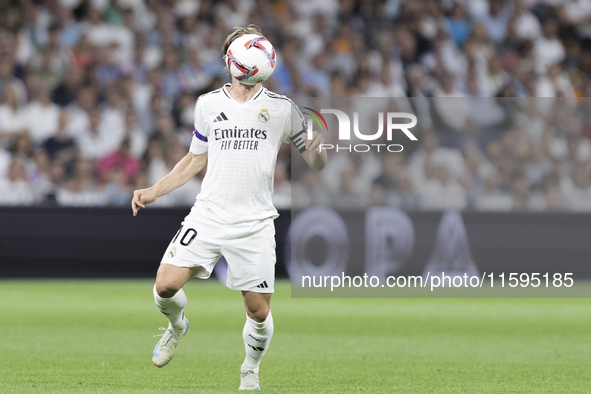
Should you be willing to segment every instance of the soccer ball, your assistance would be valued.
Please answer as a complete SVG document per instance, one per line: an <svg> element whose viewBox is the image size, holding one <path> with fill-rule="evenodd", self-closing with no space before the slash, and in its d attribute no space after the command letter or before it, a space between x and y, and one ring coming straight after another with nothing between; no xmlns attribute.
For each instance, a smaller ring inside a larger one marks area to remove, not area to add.
<svg viewBox="0 0 591 394"><path fill-rule="evenodd" d="M273 47L267 39L261 36L253 34L247 34L239 37L231 43L226 54L227 67L230 74L240 82L247 85L253 85L269 78L273 73L276 63L276 55Z"/></svg>

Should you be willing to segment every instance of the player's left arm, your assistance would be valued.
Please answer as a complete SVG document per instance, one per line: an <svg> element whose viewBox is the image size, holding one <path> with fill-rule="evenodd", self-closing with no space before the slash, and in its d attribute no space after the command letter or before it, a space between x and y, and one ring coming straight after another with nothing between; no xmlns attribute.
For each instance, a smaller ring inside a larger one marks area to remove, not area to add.
<svg viewBox="0 0 591 394"><path fill-rule="evenodd" d="M286 139L283 141L287 143L291 141L298 150L310 168L316 171L320 171L326 166L327 160L327 156L326 149L322 150L322 144L324 144L324 138L321 133L313 130L311 138L308 137L308 128L306 122L302 113L293 101L289 100L291 104L284 128Z"/></svg>
<svg viewBox="0 0 591 394"><path fill-rule="evenodd" d="M302 138L305 143L305 150L300 153L310 168L316 171L320 171L326 166L327 160L327 156L326 149L322 151L321 147L324 142L322 134L316 131L313 131L312 139L309 139L307 133L303 133Z"/></svg>

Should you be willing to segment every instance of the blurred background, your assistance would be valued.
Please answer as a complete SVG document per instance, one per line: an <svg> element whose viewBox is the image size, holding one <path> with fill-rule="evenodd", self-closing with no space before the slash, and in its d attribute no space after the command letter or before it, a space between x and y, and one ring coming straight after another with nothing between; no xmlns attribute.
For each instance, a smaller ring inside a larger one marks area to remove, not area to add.
<svg viewBox="0 0 591 394"><path fill-rule="evenodd" d="M591 214L591 180L591 38L591 0L0 0L0 311L3 339L0 348L0 393L234 392L244 348L239 333L245 319L239 295L218 283L227 273L222 259L216 266L215 280L190 282L184 287L190 300L186 311L193 324L170 367L156 372L149 359L158 326L166 322L152 302L153 278L162 257L201 188L203 173L133 218L130 208L131 191L156 183L187 152L192 136L195 99L228 81L222 61L221 44L235 26L258 24L278 52L277 68L265 87L316 109L339 108L337 97L359 106L366 135L379 128L377 112L411 112L418 117L417 143L402 137L403 153L329 153L328 167L320 173L309 171L294 149L284 144L277 161L274 200L282 215L275 221L277 251L276 278L288 278L298 255L310 261L307 273L329 275L421 275L426 271L496 273L573 273L574 282L590 295ZM479 392L589 392L590 299L328 299L300 300L288 281L278 280L272 304L278 330L263 365L262 385L270 392L376 393ZM327 115L327 143L336 144L335 116ZM552 295L580 296L551 286Z"/></svg>
<svg viewBox="0 0 591 394"><path fill-rule="evenodd" d="M256 23L274 45L280 60L273 76L265 85L272 91L294 97L389 97L392 108L408 109L419 116L419 144L384 158L369 154L333 161L322 174L303 173L292 179L289 147L285 145L280 154L275 177L275 202L279 208L290 209L292 194L312 196L320 183L334 196L348 196L344 205L391 205L413 210L461 209L496 211L529 211L560 210L591 211L591 110L583 97L591 96L591 2L584 0L424 0L345 1L72 0L9 0L0 2L0 205L89 206L128 206L132 190L149 186L164 176L187 151L193 127L194 103L198 96L227 82L219 47L233 27ZM200 189L201 174L184 187L156 202L161 208L190 206Z"/></svg>

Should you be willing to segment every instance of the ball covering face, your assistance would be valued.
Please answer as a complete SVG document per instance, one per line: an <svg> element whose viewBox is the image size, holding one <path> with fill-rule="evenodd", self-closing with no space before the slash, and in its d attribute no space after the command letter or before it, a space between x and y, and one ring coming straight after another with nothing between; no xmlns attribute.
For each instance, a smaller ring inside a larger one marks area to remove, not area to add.
<svg viewBox="0 0 591 394"><path fill-rule="evenodd" d="M232 42L228 49L226 56L227 67L232 76L242 83L248 85L253 85L269 78L273 73L276 63L276 55L273 47L267 39L261 36L253 34L247 34L239 37Z"/></svg>

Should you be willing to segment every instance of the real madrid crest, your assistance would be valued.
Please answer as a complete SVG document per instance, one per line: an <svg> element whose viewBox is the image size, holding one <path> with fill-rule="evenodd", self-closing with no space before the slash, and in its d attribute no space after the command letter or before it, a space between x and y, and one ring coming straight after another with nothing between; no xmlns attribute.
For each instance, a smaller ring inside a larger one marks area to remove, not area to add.
<svg viewBox="0 0 591 394"><path fill-rule="evenodd" d="M270 115L267 109L262 109L260 113L258 114L258 118L261 122L265 123L269 121L270 119Z"/></svg>
<svg viewBox="0 0 591 394"><path fill-rule="evenodd" d="M169 258L171 258L175 257L177 250L176 246L175 248L174 246L170 251L168 255Z"/></svg>

